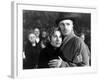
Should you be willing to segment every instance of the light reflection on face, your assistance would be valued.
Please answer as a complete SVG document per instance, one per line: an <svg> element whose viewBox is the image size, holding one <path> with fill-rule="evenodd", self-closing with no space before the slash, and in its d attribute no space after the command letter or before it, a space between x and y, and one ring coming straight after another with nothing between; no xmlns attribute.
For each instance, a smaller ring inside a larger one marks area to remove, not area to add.
<svg viewBox="0 0 100 80"><path fill-rule="evenodd" d="M55 31L53 35L51 37L51 42L52 46L56 47L60 47L62 42L62 38L61 33L60 31Z"/></svg>
<svg viewBox="0 0 100 80"><path fill-rule="evenodd" d="M85 40L85 35L83 34L81 34L80 38L83 40Z"/></svg>

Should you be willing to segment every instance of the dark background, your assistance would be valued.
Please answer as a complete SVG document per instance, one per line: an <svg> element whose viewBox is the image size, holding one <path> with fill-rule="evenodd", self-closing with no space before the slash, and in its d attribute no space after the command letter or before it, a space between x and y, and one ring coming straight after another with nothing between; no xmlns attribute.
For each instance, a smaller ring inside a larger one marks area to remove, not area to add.
<svg viewBox="0 0 100 80"><path fill-rule="evenodd" d="M65 12L59 12L43 11L39 11L27 10L23 10L23 50L25 45L26 44L28 32L31 30L32 30L37 27L41 30L40 31L46 30L49 34L52 28L53 27L57 27L56 22L55 24L56 19L57 19L62 16L70 16L75 18L75 24L76 22L74 29L75 27L75 31L77 35L80 35L80 33L84 33L85 35L85 42L88 46L90 50L91 48L90 49L91 45L91 14L89 13L81 13Z"/></svg>

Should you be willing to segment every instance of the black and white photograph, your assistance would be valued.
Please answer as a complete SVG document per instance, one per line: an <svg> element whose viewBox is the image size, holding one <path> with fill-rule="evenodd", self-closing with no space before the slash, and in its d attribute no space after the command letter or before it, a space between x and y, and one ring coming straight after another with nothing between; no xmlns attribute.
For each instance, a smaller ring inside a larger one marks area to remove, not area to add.
<svg viewBox="0 0 100 80"><path fill-rule="evenodd" d="M14 3L14 18L13 22L14 28L13 32L14 42L14 54L12 54L12 65L13 63L12 70L12 75L15 77L39 76L43 76L48 74L49 75L65 74L76 73L85 73L92 72L96 71L96 54L94 49L93 34L95 34L93 30L95 29L96 23L95 25L96 19L96 12L95 8L80 7L62 6L50 5L46 5L18 3Z"/></svg>
<svg viewBox="0 0 100 80"><path fill-rule="evenodd" d="M43 11L27 10L23 10L23 69L33 69L48 68L52 68L77 67L91 66L91 13L84 13L66 12L61 12Z"/></svg>

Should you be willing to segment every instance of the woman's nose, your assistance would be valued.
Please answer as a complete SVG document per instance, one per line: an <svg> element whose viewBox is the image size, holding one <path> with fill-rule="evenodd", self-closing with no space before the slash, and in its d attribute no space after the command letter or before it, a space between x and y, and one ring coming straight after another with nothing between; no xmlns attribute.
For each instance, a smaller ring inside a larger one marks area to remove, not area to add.
<svg viewBox="0 0 100 80"><path fill-rule="evenodd" d="M57 41L59 41L59 37L57 37Z"/></svg>

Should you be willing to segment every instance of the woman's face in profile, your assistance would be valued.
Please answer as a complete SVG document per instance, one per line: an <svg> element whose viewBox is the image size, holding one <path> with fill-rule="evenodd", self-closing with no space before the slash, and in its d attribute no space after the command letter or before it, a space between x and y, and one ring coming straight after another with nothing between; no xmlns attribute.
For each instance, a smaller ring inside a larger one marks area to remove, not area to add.
<svg viewBox="0 0 100 80"><path fill-rule="evenodd" d="M60 47L62 42L62 38L61 33L60 31L55 31L51 37L51 45L55 47Z"/></svg>
<svg viewBox="0 0 100 80"><path fill-rule="evenodd" d="M36 37L34 33L30 33L28 37L28 38L31 43L35 43Z"/></svg>

